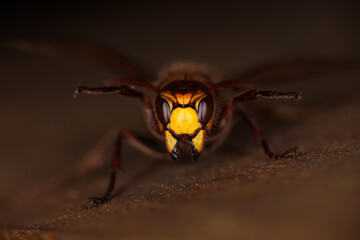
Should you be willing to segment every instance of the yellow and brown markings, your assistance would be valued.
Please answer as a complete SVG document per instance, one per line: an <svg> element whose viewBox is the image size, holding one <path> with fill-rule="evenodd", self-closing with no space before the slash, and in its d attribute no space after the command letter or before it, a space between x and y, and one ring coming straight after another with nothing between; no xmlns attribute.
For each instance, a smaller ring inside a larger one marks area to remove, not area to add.
<svg viewBox="0 0 360 240"><path fill-rule="evenodd" d="M161 95L161 97L165 99L169 104L170 105L170 109L174 108L173 107L173 104L177 103L177 99L171 94L166 92L163 92Z"/></svg>
<svg viewBox="0 0 360 240"><path fill-rule="evenodd" d="M188 93L186 94L175 94L177 101L178 104L180 104L184 105L189 104L192 96L192 93Z"/></svg>
<svg viewBox="0 0 360 240"><path fill-rule="evenodd" d="M169 152L171 153L174 149L177 142L177 138L176 140L169 131L165 131L165 138L166 144L168 151Z"/></svg>
<svg viewBox="0 0 360 240"><path fill-rule="evenodd" d="M205 134L205 130L200 130L198 133L192 140L194 147L198 152L201 152L203 148L204 144Z"/></svg>
<svg viewBox="0 0 360 240"><path fill-rule="evenodd" d="M192 143L194 147L197 152L201 152L203 148L205 140L205 130L201 130L201 123L199 122L198 109L200 101L207 96L202 92L192 92L178 93L170 91L164 91L161 95L169 104L171 111L170 119L168 125L168 130L165 130L165 140L167 149L170 153L174 151L180 135L192 135L196 134L192 139L188 139L193 142Z"/></svg>
<svg viewBox="0 0 360 240"><path fill-rule="evenodd" d="M194 93L187 93L183 94L177 93L163 92L162 95L162 97L168 101L171 106L174 104L178 104L182 105L193 104L195 103L197 108L197 106L201 99L205 97L204 93L200 92Z"/></svg>

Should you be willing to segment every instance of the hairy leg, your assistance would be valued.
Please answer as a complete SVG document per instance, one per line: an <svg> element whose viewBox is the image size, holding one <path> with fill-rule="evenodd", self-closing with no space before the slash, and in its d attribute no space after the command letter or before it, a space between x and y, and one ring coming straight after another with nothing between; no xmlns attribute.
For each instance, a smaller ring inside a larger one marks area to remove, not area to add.
<svg viewBox="0 0 360 240"><path fill-rule="evenodd" d="M257 98L261 98L280 99L295 99L298 101L302 100L301 99L301 94L298 92L286 92L266 91L259 91L255 89L254 89L237 96L233 99L234 103L240 102L244 102L257 99Z"/></svg>
<svg viewBox="0 0 360 240"><path fill-rule="evenodd" d="M115 147L112 160L111 167L111 173L108 185L106 190L101 197L91 197L88 201L90 205L97 205L105 202L109 200L114 189L117 173L118 170L121 169L121 154L122 144L123 140L127 140L131 145L150 156L158 158L165 158L168 154L158 151L154 150L153 148L148 146L144 138L143 138L131 131L123 129L118 132L117 137L115 143Z"/></svg>
<svg viewBox="0 0 360 240"><path fill-rule="evenodd" d="M214 139L218 138L222 133L226 132L225 130L230 124L236 114L240 115L245 121L251 129L255 137L261 142L263 149L265 153L268 157L273 159L293 157L300 155L301 153L297 147L291 148L281 154L276 154L272 152L265 138L263 133L256 123L251 119L243 112L238 109L237 104L241 102L245 102L259 98L284 99L292 99L301 100L301 95L297 92L286 92L264 91L259 91L255 89L241 94L235 97L228 102L216 126L214 126L215 132L210 136Z"/></svg>
<svg viewBox="0 0 360 240"><path fill-rule="evenodd" d="M257 124L251 119L243 112L237 109L236 113L241 116L250 128L255 137L262 145L265 154L271 159L288 158L295 157L301 155L301 153L298 147L296 146L291 148L280 154L276 154L272 152L265 138L263 133Z"/></svg>
<svg viewBox="0 0 360 240"><path fill-rule="evenodd" d="M135 90L128 86L123 85L121 86L115 86L95 87L86 87L82 86L75 89L74 94L75 99L79 94L98 95L111 94L118 93L125 96L143 98L143 93L140 92Z"/></svg>

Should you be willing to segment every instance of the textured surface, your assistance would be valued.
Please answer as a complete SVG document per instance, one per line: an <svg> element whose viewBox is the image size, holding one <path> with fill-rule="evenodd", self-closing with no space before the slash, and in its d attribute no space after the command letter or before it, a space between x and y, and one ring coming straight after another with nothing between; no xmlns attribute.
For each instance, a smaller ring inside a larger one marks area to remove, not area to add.
<svg viewBox="0 0 360 240"><path fill-rule="evenodd" d="M123 152L125 173L117 180L116 198L97 208L85 209L87 197L103 193L107 183L109 170L105 167L91 176L71 174L76 165L105 133L116 124L146 134L139 103L135 100L117 96L92 97L84 96L75 101L72 97L72 90L79 85L99 85L101 81L113 77L72 61L25 54L1 47L0 59L2 86L1 91L0 150L0 237L43 239L97 239L101 236L110 239L183 239L187 237L195 239L217 239L221 237L265 239L359 239L360 209L360 121L359 70L337 72L297 79L279 87L269 85L266 89L303 91L303 101L299 104L283 101L260 100L245 106L262 127L274 151L280 152L297 144L305 154L297 159L269 161L243 122L237 122L229 137L217 152L190 165L176 165L169 157L169 161L156 161L136 151L125 143ZM337 5L303 2L294 8L280 9L280 5L259 7L250 4L238 7L209 5L200 19L191 15L192 24L180 22L180 16L165 24L163 20L175 16L170 6L153 6L153 13L146 10L151 5L105 5L98 9L91 6L84 10L62 10L52 18L50 13L44 16L47 21L30 16L26 30L22 23L26 16L6 27L2 33L7 36L62 35L80 40L89 36L134 56L152 67L159 67L176 57L208 62L224 73L247 69L266 60L292 56L309 56L356 57L360 55L358 32L351 26L358 26L357 4L347 3ZM195 3L193 11L201 12L203 5ZM179 11L184 13L188 8L178 5ZM149 27L143 27L144 19L148 21ZM105 162L110 158L109 154L104 156Z"/></svg>

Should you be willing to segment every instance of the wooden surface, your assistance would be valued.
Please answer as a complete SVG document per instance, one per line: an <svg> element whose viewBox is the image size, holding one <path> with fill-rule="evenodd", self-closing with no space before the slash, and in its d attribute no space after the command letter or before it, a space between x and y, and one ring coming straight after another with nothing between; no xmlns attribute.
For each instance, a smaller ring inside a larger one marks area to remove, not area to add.
<svg viewBox="0 0 360 240"><path fill-rule="evenodd" d="M97 85L114 75L99 72L94 68L61 58L51 58L27 54L1 47L0 62L2 84L1 93L0 144L0 239L164 239L217 239L221 238L268 239L359 239L360 209L360 121L359 70L355 69L302 78L279 86L274 86L275 90L303 91L303 101L299 104L292 102L260 100L246 106L263 129L273 150L279 152L297 144L304 153L300 158L272 161L268 160L244 123L238 121L229 137L217 152L190 165L177 165L169 157L168 161L158 161L141 154L125 143L123 156L125 172L117 181L117 196L109 202L97 208L86 209L86 198L102 193L107 183L109 171L107 167L91 175L71 175L75 167L92 147L115 125L137 130L145 135L149 134L144 125L139 103L135 100L117 96L72 98L72 90L79 85ZM268 60L294 56L328 56L353 59L360 55L358 31L352 29L356 22L355 5L332 5L314 4L312 10L305 3L299 5L299 9L268 11L250 4L237 9L249 22L231 12L232 7L209 6L210 12L204 13L204 22L193 16L195 26L173 20L175 31L163 22L162 17L170 17L170 5L151 13L146 10L149 5L124 5L118 16L113 13L118 6L59 12L56 19L46 14L47 21L29 20L28 26L22 25L23 20L15 21L3 31L3 36L17 35L11 29L18 28L17 37L58 34L83 39L89 36L125 52L142 61L150 67L159 67L175 58L204 61L216 66L220 73L237 72ZM211 17L218 11L225 18L220 22ZM140 25L147 15L149 20L149 29ZM206 22L213 24L211 29L204 28ZM61 12L67 12L66 18L59 18ZM193 8L200 10L203 4L196 4ZM110 157L108 153L104 158L106 165ZM179 6L182 13L188 8ZM271 85L265 90L274 90ZM324 22L318 21L319 15Z"/></svg>

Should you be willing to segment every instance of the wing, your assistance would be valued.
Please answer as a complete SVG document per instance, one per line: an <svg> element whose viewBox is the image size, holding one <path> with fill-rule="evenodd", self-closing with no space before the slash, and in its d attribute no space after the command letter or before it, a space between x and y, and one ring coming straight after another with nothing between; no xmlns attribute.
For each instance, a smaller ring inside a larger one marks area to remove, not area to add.
<svg viewBox="0 0 360 240"><path fill-rule="evenodd" d="M284 60L271 62L249 70L239 75L213 85L213 90L231 90L223 94L223 96L227 96L228 99L250 90L251 89L268 89L273 90L279 87L288 87L288 85L294 83L297 85L301 83L301 91L305 91L309 93L314 85L314 76L322 76L342 72L349 73L360 69L360 63L356 60L343 60L321 59L295 59L293 60ZM284 111L277 111L281 105L278 105L276 110L274 105L270 110L268 107L263 108L258 104L250 107L252 112L264 112L265 108L267 115L277 116L281 112L283 117L290 112L296 113L288 108ZM317 78L321 81L328 81L324 84L334 81L334 77L330 78ZM299 88L291 88L291 90L299 90ZM291 114L296 118L297 114ZM271 113L276 111L276 114L269 114ZM313 94L317 96L318 94Z"/></svg>
<svg viewBox="0 0 360 240"><path fill-rule="evenodd" d="M22 51L49 56L67 56L85 59L95 62L106 68L115 72L126 76L144 80L153 77L150 73L127 57L123 56L123 55L104 46L94 43L61 42L44 42L38 41L16 40L5 41L5 45L16 49Z"/></svg>
<svg viewBox="0 0 360 240"><path fill-rule="evenodd" d="M245 85L251 83L257 86L259 85L266 86L282 84L301 79L306 79L314 75L323 74L359 69L360 65L359 61L353 60L343 60L321 59L294 59L292 60L281 60L268 63L262 65L254 68L244 73L224 81L221 85L225 86L230 84L226 84L226 82L240 82Z"/></svg>

